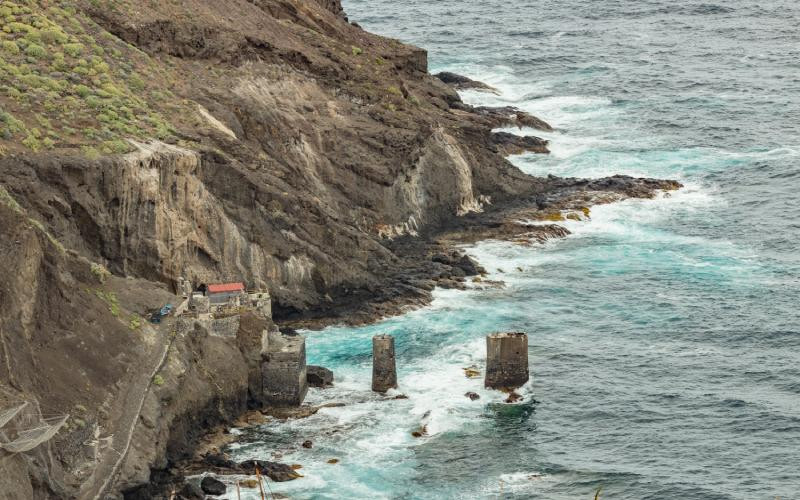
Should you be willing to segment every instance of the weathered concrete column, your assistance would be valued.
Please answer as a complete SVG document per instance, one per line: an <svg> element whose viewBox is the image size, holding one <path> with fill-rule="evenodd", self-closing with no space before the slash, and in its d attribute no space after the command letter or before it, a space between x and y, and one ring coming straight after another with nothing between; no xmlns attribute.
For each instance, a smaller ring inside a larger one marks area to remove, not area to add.
<svg viewBox="0 0 800 500"><path fill-rule="evenodd" d="M278 332L270 332L266 350L262 354L261 371L263 395L266 403L281 406L299 406L303 401L308 389L305 343L305 339L302 335L290 336L283 335Z"/></svg>
<svg viewBox="0 0 800 500"><path fill-rule="evenodd" d="M397 388L397 379L395 357L395 348L394 337L390 335L377 335L373 337L373 364L372 387L373 391L383 393L392 388Z"/></svg>
<svg viewBox="0 0 800 500"><path fill-rule="evenodd" d="M528 352L528 339L526 333L496 333L487 336L487 355L485 379L485 388L512 390L525 384L529 379Z"/></svg>

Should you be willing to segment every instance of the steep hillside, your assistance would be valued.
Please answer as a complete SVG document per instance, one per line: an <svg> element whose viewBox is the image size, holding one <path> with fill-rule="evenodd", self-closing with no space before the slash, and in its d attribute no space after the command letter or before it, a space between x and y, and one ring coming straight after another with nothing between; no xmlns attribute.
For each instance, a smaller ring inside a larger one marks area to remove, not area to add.
<svg viewBox="0 0 800 500"><path fill-rule="evenodd" d="M239 0L227 2L87 2L59 8L69 2L31 2L11 17L69 33L66 40L103 54L96 62L108 73L49 93L60 106L45 118L62 127L77 120L105 119L93 106L116 113L120 127L94 123L103 136L65 134L51 152L25 153L19 139L41 119L33 103L4 96L1 107L25 124L5 142L5 155L0 161L0 182L65 244L114 271L170 282L183 273L197 281L231 277L269 287L278 301L276 311L299 312L355 289L376 288L395 258L383 245L384 237L414 234L446 218L482 209L485 204L536 190L542 184L516 170L498 154L488 127L496 120L450 107L459 100L454 91L426 73L425 51L372 35L345 22L332 2ZM96 151L123 150L105 142L123 140L133 153L94 159ZM49 54L26 68L44 83ZM106 94L103 81L111 81L136 103ZM68 78L84 63L65 56L66 64L76 64ZM67 21L56 14L61 10L78 12ZM164 117L155 128L147 128L151 116ZM85 98L76 93L78 84L90 88ZM18 45L28 36L11 29ZM126 123L120 109L131 109L131 121ZM16 84L18 78L6 74L3 83ZM139 78L152 90L138 88Z"/></svg>
<svg viewBox="0 0 800 500"><path fill-rule="evenodd" d="M505 160L504 153L547 152L546 141L491 132L501 124L549 128L545 122L512 109L474 108L462 103L455 90L428 73L425 50L368 33L347 21L337 0L181 0L177 1L19 0L0 2L0 270L7 278L0 284L1 410L23 398L36 403L25 416L32 424L51 415L70 415L67 426L50 444L27 456L16 455L0 462L6 498L89 498L135 488L190 446L193 436L211 424L228 420L252 402L245 345L272 324L241 330L236 341L227 343L201 332L188 336L141 320L148 309L176 300L172 292L178 276L199 282L234 280L271 290L276 320L368 321L426 301L436 283L456 287L466 265L448 244L488 237L535 239L566 234L561 227L520 225L517 219L560 218L560 209L583 211L589 205L676 187L676 183L619 178L594 181L528 177Z"/></svg>

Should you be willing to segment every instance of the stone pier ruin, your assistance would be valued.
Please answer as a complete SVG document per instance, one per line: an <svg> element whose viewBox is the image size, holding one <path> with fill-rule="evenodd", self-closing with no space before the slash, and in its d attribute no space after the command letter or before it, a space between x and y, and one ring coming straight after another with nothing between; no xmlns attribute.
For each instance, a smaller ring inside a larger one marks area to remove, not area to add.
<svg viewBox="0 0 800 500"><path fill-rule="evenodd" d="M487 356L485 378L485 387L495 389L511 391L524 385L529 379L528 350L528 339L526 333L495 333L487 336Z"/></svg>
<svg viewBox="0 0 800 500"><path fill-rule="evenodd" d="M373 362L372 391L384 393L390 389L397 388L397 380L395 356L395 348L394 337L390 335L377 335L373 337Z"/></svg>
<svg viewBox="0 0 800 500"><path fill-rule="evenodd" d="M302 404L308 390L306 361L305 338L301 335L284 335L276 331L269 333L268 346L262 356L261 370L263 394L266 403L278 406L297 406Z"/></svg>

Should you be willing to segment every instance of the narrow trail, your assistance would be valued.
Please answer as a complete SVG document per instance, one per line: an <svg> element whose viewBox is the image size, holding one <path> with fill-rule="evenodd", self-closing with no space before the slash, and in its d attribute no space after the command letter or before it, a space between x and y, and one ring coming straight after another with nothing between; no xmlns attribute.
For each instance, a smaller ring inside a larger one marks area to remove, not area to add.
<svg viewBox="0 0 800 500"><path fill-rule="evenodd" d="M112 440L112 444L105 452L90 478L86 481L79 496L80 500L100 500L115 478L130 448L132 438L147 396L153 383L153 379L166 363L170 349L173 344L175 336L169 334L177 321L173 318L170 318L153 331L160 337L147 358L153 361L150 370L142 370L133 382L129 385L130 389L124 399L125 403L122 409L122 420L119 424Z"/></svg>

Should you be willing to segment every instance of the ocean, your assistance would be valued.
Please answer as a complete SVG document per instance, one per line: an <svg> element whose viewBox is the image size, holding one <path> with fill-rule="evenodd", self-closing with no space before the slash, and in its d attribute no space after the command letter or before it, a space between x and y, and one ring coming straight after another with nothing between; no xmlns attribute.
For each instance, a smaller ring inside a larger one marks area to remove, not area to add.
<svg viewBox="0 0 800 500"><path fill-rule="evenodd" d="M644 499L800 499L800 251L800 4L794 1L540 0L475 1L345 0L347 14L367 30L428 48L431 71L454 71L497 87L501 95L469 91L461 97L471 104L516 106L553 124L555 132L508 130L549 138L553 154L512 156L511 161L526 173L598 178L616 173L677 179L686 186L669 196L593 207L589 221L566 221L570 237L530 247L490 241L466 248L505 288L467 291L440 290L431 306L363 328L335 327L307 334L308 361L334 370L335 388L309 391L308 402L342 401L346 406L324 409L312 417L245 430L231 450L237 459L258 458L301 464L304 478L288 483L269 483L272 492L298 499L381 499L488 498L593 499ZM532 374L521 404L502 404L502 395L483 389L482 378L467 379L462 368L485 363L485 334L495 331L527 331ZM370 393L371 337L378 332L396 336L400 392L409 399L386 399ZM476 402L463 396L468 390L481 395ZM427 436L410 435L427 424ZM251 490L243 490L243 498L260 498ZM303 440L313 440L313 449L301 448Z"/></svg>

